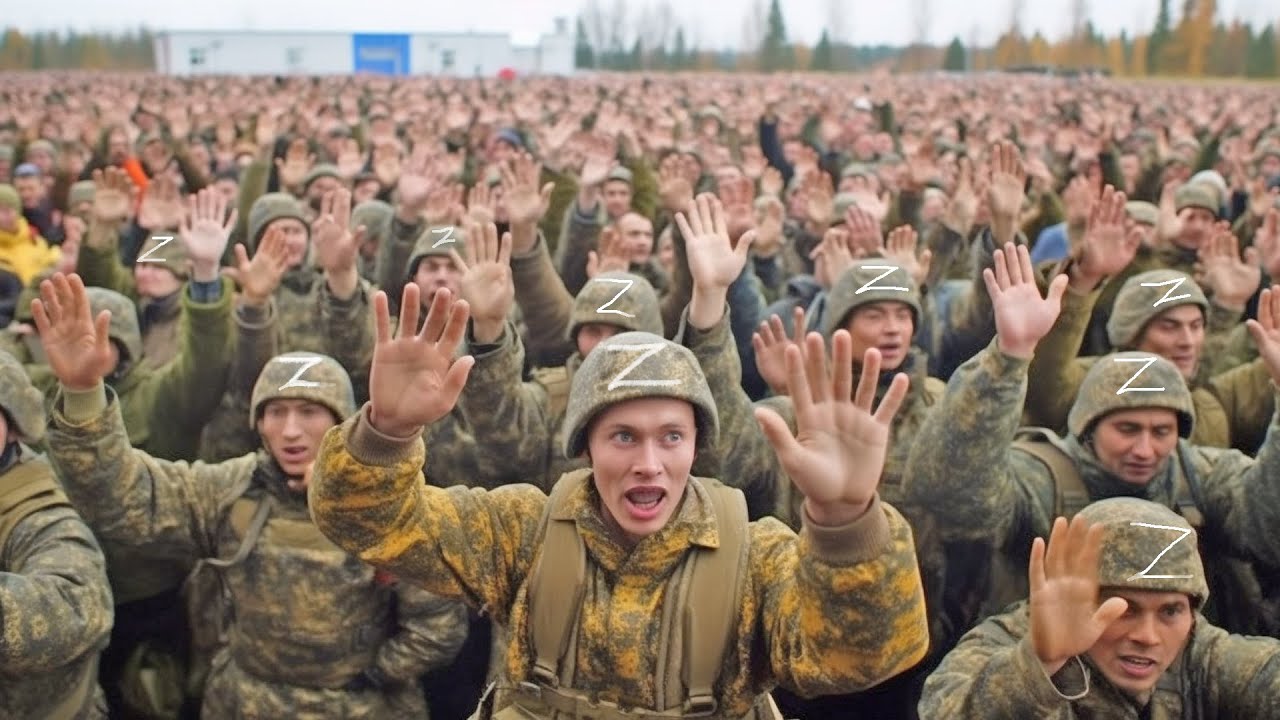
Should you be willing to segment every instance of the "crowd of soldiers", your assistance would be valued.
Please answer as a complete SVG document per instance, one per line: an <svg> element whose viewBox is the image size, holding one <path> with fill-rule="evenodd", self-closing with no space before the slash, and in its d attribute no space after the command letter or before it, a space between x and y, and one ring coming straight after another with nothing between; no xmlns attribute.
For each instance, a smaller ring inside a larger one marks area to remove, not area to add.
<svg viewBox="0 0 1280 720"><path fill-rule="evenodd" d="M596 76L572 79L196 78L31 73L5 77L0 90L0 703L2 718L496 718L757 718L1280 718L1280 416L1280 93L1274 87L1129 84L1100 80L901 77Z"/></svg>

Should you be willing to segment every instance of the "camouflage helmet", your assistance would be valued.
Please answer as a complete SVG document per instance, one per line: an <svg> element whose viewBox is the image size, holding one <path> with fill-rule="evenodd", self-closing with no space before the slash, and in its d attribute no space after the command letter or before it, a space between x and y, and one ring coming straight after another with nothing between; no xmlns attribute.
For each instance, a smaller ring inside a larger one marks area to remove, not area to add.
<svg viewBox="0 0 1280 720"><path fill-rule="evenodd" d="M184 281L190 278L190 258L186 244L179 236L171 235L150 235L138 253L138 258L148 258L139 262L170 271L179 279Z"/></svg>
<svg viewBox="0 0 1280 720"><path fill-rule="evenodd" d="M94 318L103 310L109 310L111 314L109 329L109 337L117 342L129 360L136 363L142 359L143 353L142 338L135 304L128 298L112 290L95 286L85 288Z"/></svg>
<svg viewBox="0 0 1280 720"><path fill-rule="evenodd" d="M336 165L329 163L318 163L304 177L302 183L302 188L307 189L318 179L327 177L336 179L340 181L343 179L340 171Z"/></svg>
<svg viewBox="0 0 1280 720"><path fill-rule="evenodd" d="M390 234L391 222L394 211L392 205L380 200L369 200L358 204L352 209L350 225L353 231L361 226L365 226L365 238L373 238L382 241Z"/></svg>
<svg viewBox="0 0 1280 720"><path fill-rule="evenodd" d="M599 323L619 327L626 331L634 331L662 335L664 328L659 309L660 305L657 295L652 286L645 278L628 272L615 271L601 273L590 279L574 299L567 335L572 343L582 326L591 323Z"/></svg>
<svg viewBox="0 0 1280 720"><path fill-rule="evenodd" d="M587 433L590 422L601 412L612 405L632 399L662 397L683 400L693 405L698 430L697 447L700 452L715 445L719 430L716 405L699 362L688 348L648 332L624 332L604 340L587 357L574 374L564 420L565 434L564 453L570 459L580 456L587 447Z"/></svg>
<svg viewBox="0 0 1280 720"><path fill-rule="evenodd" d="M1083 381L1068 416L1068 431L1076 437L1081 439L1106 415L1116 411L1144 408L1164 408L1174 411L1177 416L1180 437L1190 437L1194 422L1194 407L1191 395L1179 369L1166 359L1149 353L1137 352L1121 352L1101 357L1090 368ZM1157 391L1142 388L1162 388Z"/></svg>
<svg viewBox="0 0 1280 720"><path fill-rule="evenodd" d="M1132 349L1137 343L1147 325L1166 310L1183 305L1198 305L1206 316L1209 310L1209 303L1202 289L1192 278L1181 272L1169 269L1158 269L1135 275L1126 280L1118 292L1106 327L1109 341L1114 349Z"/></svg>
<svg viewBox="0 0 1280 720"><path fill-rule="evenodd" d="M37 442L44 437L47 421L42 393L34 387L21 363L7 351L0 350L0 407L15 430L11 435L19 435L26 441Z"/></svg>
<svg viewBox="0 0 1280 720"><path fill-rule="evenodd" d="M415 242L414 248L407 264L407 279L412 281L417 272L420 261L427 257L442 257L451 258L450 250L456 251L460 257L466 258L466 240L464 228L449 226L429 226L424 229Z"/></svg>
<svg viewBox="0 0 1280 720"><path fill-rule="evenodd" d="M68 207L73 212L78 205L83 202L92 202L95 196L96 186L92 180L83 180L72 184L68 192Z"/></svg>
<svg viewBox="0 0 1280 720"><path fill-rule="evenodd" d="M273 221L284 218L293 218L307 226L307 218L302 205L291 194L279 192L264 194L255 201L250 209L247 227L250 250L256 249L268 225Z"/></svg>
<svg viewBox="0 0 1280 720"><path fill-rule="evenodd" d="M893 262L884 258L865 258L857 261L842 273L833 286L828 296L822 331L825 337L831 338L835 331L845 326L851 314L862 305L878 302L897 302L906 304L912 310L915 329L920 327L921 306L919 290L912 277ZM888 273L889 268L896 268Z"/></svg>
<svg viewBox="0 0 1280 720"><path fill-rule="evenodd" d="M1209 596L1209 590L1198 548L1197 533L1187 520L1167 507L1147 500L1129 497L1115 497L1091 503L1080 511L1078 515L1106 528L1099 560L1099 586L1103 588L1124 588L1149 591L1183 593L1191 597L1193 608L1199 608Z"/></svg>
<svg viewBox="0 0 1280 720"><path fill-rule="evenodd" d="M1175 193L1175 205L1178 212L1188 208L1200 208L1211 212L1216 218L1219 214L1220 207L1217 191L1213 186L1202 182L1188 182L1177 189Z"/></svg>
<svg viewBox="0 0 1280 720"><path fill-rule="evenodd" d="M831 225L839 225L845 223L845 214L851 208L857 207L859 196L854 193L845 192L838 193L833 197Z"/></svg>
<svg viewBox="0 0 1280 720"><path fill-rule="evenodd" d="M341 422L356 411L353 389L348 373L337 361L328 356L306 352L290 352L275 356L265 365L256 382L252 392L249 424L251 429L255 429L267 402L276 399L299 399L311 401L327 407L334 414L337 421Z"/></svg>

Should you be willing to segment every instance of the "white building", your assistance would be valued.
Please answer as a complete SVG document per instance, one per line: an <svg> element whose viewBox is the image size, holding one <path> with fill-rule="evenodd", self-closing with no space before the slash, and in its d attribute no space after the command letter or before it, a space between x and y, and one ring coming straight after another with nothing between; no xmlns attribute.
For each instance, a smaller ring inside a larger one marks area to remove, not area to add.
<svg viewBox="0 0 1280 720"><path fill-rule="evenodd" d="M155 35L156 71L172 75L339 75L362 73L393 75L447 75L467 77L491 77L507 67L522 75L571 75L574 70L574 42L565 19L557 19L554 33L541 35L536 46L516 46L508 36L498 33L454 33L382 34L335 32L247 31L163 31Z"/></svg>

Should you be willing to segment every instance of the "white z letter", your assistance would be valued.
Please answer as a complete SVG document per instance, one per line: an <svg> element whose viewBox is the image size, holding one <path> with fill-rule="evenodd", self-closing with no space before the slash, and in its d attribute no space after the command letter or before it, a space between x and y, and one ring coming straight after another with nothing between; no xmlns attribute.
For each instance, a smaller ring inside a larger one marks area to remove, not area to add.
<svg viewBox="0 0 1280 720"><path fill-rule="evenodd" d="M646 344L622 345L606 345L604 349L612 351L647 351L620 372L607 386L607 390L613 390L619 387L630 386L650 387L655 386L670 386L679 384L680 380L624 380L624 378L640 365L644 360L664 349L665 343L648 343Z"/></svg>
<svg viewBox="0 0 1280 720"><path fill-rule="evenodd" d="M886 270L884 272L865 284L854 294L859 295L869 290L892 290L905 292L909 291L907 287L895 286L873 286L872 284L899 269L897 266L887 266L865 265L862 269L875 270Z"/></svg>
<svg viewBox="0 0 1280 720"><path fill-rule="evenodd" d="M142 256L137 258L135 262L165 262L165 258L149 259L149 256L153 253L166 245L174 239L174 236L154 236L154 239L162 241Z"/></svg>
<svg viewBox="0 0 1280 720"><path fill-rule="evenodd" d="M283 390L290 387L302 387L307 388L318 387L322 384L313 381L301 380L301 376L310 368L322 362L323 358L319 357L282 357L274 359L279 362L292 363L297 363L302 365L289 381L277 390Z"/></svg>
<svg viewBox="0 0 1280 720"><path fill-rule="evenodd" d="M1158 391L1163 391L1164 387L1156 388L1130 388L1129 385L1145 370L1158 360L1157 356L1148 358L1113 358L1117 362L1141 362L1146 363L1116 392L1117 396L1127 392Z"/></svg>
<svg viewBox="0 0 1280 720"><path fill-rule="evenodd" d="M635 316L624 311L607 309L615 302L634 284L634 280L630 280L607 278L599 278L594 282L604 282L622 284L626 285L622 290L609 301L597 309L597 313L602 314L618 314L630 318L634 318Z"/></svg>
<svg viewBox="0 0 1280 720"><path fill-rule="evenodd" d="M1178 537L1161 551L1143 571L1128 578L1127 582L1136 579L1182 579L1191 578L1191 575L1151 575L1147 574L1164 555L1177 544L1191 534L1191 529L1136 522L1131 522L1130 525L1160 530L1167 530L1181 533Z"/></svg>
<svg viewBox="0 0 1280 720"><path fill-rule="evenodd" d="M433 229L431 232L436 234L443 233L444 237L433 244L432 249L436 248L443 244L450 243L454 243L455 239L452 237L452 233L455 228L452 226L440 229Z"/></svg>
<svg viewBox="0 0 1280 720"><path fill-rule="evenodd" d="M1140 283L1144 287L1159 287L1169 285L1174 285L1165 294L1161 299L1154 303L1153 307L1157 307L1163 303L1192 297L1189 293L1170 298L1170 294L1177 290L1186 279L1186 275L1176 279L1157 283Z"/></svg>

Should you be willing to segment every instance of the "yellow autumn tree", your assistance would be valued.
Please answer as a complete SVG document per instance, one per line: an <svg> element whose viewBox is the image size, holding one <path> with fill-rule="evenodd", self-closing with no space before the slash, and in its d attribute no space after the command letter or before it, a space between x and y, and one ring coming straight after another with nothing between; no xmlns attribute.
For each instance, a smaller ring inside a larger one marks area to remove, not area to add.
<svg viewBox="0 0 1280 720"><path fill-rule="evenodd" d="M1138 77L1145 77L1148 73L1147 63L1148 45L1148 35L1139 35L1134 39L1132 47L1131 56L1129 64L1129 74Z"/></svg>
<svg viewBox="0 0 1280 720"><path fill-rule="evenodd" d="M1127 64L1125 59L1124 44L1121 38L1113 36L1107 44L1106 61L1106 66L1113 76L1123 76L1128 74Z"/></svg>

